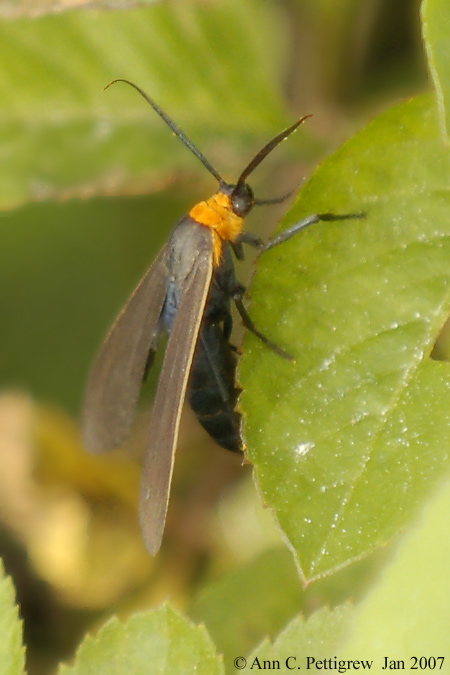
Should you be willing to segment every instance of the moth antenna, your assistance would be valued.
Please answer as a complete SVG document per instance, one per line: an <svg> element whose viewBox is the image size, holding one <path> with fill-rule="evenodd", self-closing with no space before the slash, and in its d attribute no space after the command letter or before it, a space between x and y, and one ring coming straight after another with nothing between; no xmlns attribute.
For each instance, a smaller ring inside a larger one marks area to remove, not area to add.
<svg viewBox="0 0 450 675"><path fill-rule="evenodd" d="M103 90L104 91L112 85L118 82L123 82L134 88L148 103L153 109L163 120L169 127L172 131L185 145L202 163L205 167L216 179L221 185L226 183L225 182L217 171L199 149L168 115L164 112L152 98L137 85L131 81L123 78L117 78L106 85Z"/></svg>

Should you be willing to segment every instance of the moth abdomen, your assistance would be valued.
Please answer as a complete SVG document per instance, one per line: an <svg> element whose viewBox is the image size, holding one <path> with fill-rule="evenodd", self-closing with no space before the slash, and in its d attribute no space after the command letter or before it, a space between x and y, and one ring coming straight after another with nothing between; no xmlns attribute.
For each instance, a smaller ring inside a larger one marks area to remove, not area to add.
<svg viewBox="0 0 450 675"><path fill-rule="evenodd" d="M203 427L220 446L236 452L242 451L242 443L240 433L240 414L235 410L240 389L235 386L237 358L234 350L225 336L222 324L204 322L199 337L193 363L188 386L188 399L191 407Z"/></svg>

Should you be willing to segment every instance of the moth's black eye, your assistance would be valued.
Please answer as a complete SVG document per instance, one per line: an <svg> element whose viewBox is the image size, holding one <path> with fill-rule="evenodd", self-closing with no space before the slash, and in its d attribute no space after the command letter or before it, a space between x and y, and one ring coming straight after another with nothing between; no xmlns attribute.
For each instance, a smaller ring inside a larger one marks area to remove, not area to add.
<svg viewBox="0 0 450 675"><path fill-rule="evenodd" d="M249 212L253 206L254 202L254 195L252 189L245 183L235 186L231 194L231 200L232 208L235 214L241 217L245 217Z"/></svg>

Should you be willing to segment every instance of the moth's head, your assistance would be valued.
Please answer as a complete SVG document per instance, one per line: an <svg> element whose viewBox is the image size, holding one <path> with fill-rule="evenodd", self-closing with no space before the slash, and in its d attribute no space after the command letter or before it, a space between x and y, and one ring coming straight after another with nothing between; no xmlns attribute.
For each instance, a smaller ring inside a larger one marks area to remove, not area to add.
<svg viewBox="0 0 450 675"><path fill-rule="evenodd" d="M255 204L255 200L253 191L247 183L243 182L239 182L235 185L231 184L221 183L219 190L229 196L231 209L232 209L233 213L241 218L245 218Z"/></svg>

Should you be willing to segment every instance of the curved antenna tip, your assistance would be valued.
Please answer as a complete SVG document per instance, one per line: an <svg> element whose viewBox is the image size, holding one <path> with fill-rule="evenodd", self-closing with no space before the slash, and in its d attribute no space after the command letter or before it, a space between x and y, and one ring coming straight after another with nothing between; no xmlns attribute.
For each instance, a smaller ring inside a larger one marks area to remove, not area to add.
<svg viewBox="0 0 450 675"><path fill-rule="evenodd" d="M278 134L267 143L251 161L243 171L237 181L237 185L242 185L248 177L273 149L286 139L307 119L313 115L309 114L304 116L298 120L292 125Z"/></svg>
<svg viewBox="0 0 450 675"><path fill-rule="evenodd" d="M105 85L102 90L103 91L107 90L110 86L118 82L122 82L126 83L130 85L139 91L139 87L131 81L127 79L123 78L116 78Z"/></svg>
<svg viewBox="0 0 450 675"><path fill-rule="evenodd" d="M164 111L157 104L146 92L133 82L125 78L117 78L108 83L103 89L103 91L117 82L123 82L129 85L138 92L169 127L172 131L184 144L201 162L220 184L225 184L219 173L217 171L198 148Z"/></svg>

